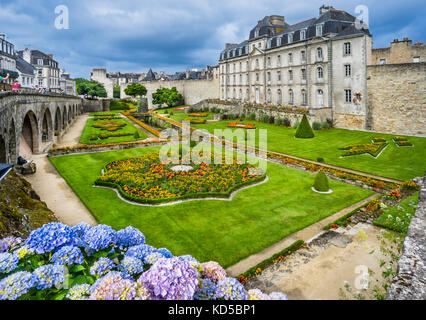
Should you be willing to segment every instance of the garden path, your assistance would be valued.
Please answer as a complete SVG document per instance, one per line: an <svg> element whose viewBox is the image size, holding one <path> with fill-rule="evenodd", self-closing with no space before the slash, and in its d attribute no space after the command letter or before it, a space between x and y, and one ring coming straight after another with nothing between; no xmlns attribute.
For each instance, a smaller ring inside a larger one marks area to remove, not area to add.
<svg viewBox="0 0 426 320"><path fill-rule="evenodd" d="M87 121L89 117L89 114L81 114L83 115L79 115L69 128L67 132L60 138L56 144L57 147L74 146L78 144L82 133Z"/></svg>
<svg viewBox="0 0 426 320"><path fill-rule="evenodd" d="M322 232L324 227L339 218L367 203L377 196L377 194L375 194L338 212L306 228L292 234L260 252L250 256L242 260L236 264L227 268L226 271L231 276L237 276L266 259L290 246L294 242L301 239L307 242L313 237Z"/></svg>

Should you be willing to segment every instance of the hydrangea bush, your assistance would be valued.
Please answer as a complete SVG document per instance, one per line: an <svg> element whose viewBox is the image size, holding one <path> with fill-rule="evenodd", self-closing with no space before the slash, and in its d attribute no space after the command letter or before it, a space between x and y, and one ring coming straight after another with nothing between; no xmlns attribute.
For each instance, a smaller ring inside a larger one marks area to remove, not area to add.
<svg viewBox="0 0 426 320"><path fill-rule="evenodd" d="M70 227L60 223L49 223L32 232L26 240L14 237L8 237L0 240L0 300L145 300L149 299L156 300L286 300L286 294L275 292L268 295L257 289L246 291L243 285L234 278L227 277L224 269L216 262L201 263L189 255L175 257L167 248L156 248L145 243L145 237L138 229L130 227L117 231L106 225L91 226L85 223Z"/></svg>

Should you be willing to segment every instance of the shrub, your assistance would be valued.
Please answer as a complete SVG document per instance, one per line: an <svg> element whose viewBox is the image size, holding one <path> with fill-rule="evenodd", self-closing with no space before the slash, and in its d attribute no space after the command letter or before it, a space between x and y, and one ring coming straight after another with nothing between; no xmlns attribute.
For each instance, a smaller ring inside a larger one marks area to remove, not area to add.
<svg viewBox="0 0 426 320"><path fill-rule="evenodd" d="M329 191L329 186L328 179L324 172L321 169L316 176L314 184L314 188L316 191L325 192Z"/></svg>
<svg viewBox="0 0 426 320"><path fill-rule="evenodd" d="M320 122L313 122L312 126L313 130L319 131L319 129L320 131L322 126Z"/></svg>
<svg viewBox="0 0 426 320"><path fill-rule="evenodd" d="M334 127L334 123L332 119L326 119L327 124L328 122L329 128L333 128Z"/></svg>
<svg viewBox="0 0 426 320"><path fill-rule="evenodd" d="M270 116L269 119L269 123L272 124L274 123L275 119L275 117L274 116Z"/></svg>
<svg viewBox="0 0 426 320"><path fill-rule="evenodd" d="M324 158L320 157L318 157L317 160L317 162L324 163L325 162Z"/></svg>
<svg viewBox="0 0 426 320"><path fill-rule="evenodd" d="M322 129L329 129L330 127L329 123L327 122L325 122L321 124Z"/></svg>
<svg viewBox="0 0 426 320"><path fill-rule="evenodd" d="M290 127L291 126L291 122L288 118L284 118L283 121L283 125L287 126L285 127Z"/></svg>
<svg viewBox="0 0 426 320"><path fill-rule="evenodd" d="M134 137L135 139L139 139L140 138L140 134L138 130L136 132L135 130Z"/></svg>
<svg viewBox="0 0 426 320"><path fill-rule="evenodd" d="M309 123L308 119L305 114L304 114L301 122L297 129L295 136L297 138L301 138L305 139L308 138L314 138L314 134L312 129Z"/></svg>
<svg viewBox="0 0 426 320"><path fill-rule="evenodd" d="M250 113L249 118L251 120L256 120L256 114L254 113Z"/></svg>

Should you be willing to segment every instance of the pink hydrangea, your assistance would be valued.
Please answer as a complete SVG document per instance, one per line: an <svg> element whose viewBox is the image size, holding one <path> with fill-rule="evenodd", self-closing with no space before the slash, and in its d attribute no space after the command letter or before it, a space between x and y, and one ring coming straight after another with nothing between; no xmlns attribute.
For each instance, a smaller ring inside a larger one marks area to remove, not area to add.
<svg viewBox="0 0 426 320"><path fill-rule="evenodd" d="M207 278L216 283L221 280L223 280L226 276L226 272L219 264L219 263L212 261L208 261L210 262L202 263L201 265L203 270L202 272L203 276Z"/></svg>

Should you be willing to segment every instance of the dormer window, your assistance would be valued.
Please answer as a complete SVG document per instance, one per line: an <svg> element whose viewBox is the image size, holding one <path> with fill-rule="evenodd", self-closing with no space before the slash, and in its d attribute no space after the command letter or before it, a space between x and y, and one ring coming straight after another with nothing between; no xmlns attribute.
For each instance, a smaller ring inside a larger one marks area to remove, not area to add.
<svg viewBox="0 0 426 320"><path fill-rule="evenodd" d="M300 33L300 40L305 40L306 38L306 30L301 30Z"/></svg>
<svg viewBox="0 0 426 320"><path fill-rule="evenodd" d="M291 43L293 42L293 33L289 33L291 34L288 34L288 42Z"/></svg>
<svg viewBox="0 0 426 320"><path fill-rule="evenodd" d="M255 39L257 37L259 37L259 30L260 29L256 28L254 34Z"/></svg>
<svg viewBox="0 0 426 320"><path fill-rule="evenodd" d="M317 37L322 36L323 32L323 25L317 25L316 28L316 35Z"/></svg>
<svg viewBox="0 0 426 320"><path fill-rule="evenodd" d="M273 39L268 39L267 43L267 47L268 49L271 48L272 40Z"/></svg>
<svg viewBox="0 0 426 320"><path fill-rule="evenodd" d="M278 37L277 40L277 46L281 46L282 42L282 38L280 37Z"/></svg>

